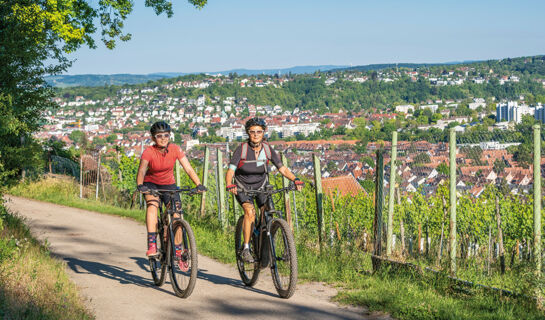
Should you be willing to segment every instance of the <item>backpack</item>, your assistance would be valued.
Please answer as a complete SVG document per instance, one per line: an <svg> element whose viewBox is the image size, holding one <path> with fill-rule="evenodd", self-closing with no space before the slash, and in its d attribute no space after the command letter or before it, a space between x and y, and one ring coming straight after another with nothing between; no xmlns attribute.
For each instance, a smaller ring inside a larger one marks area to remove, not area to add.
<svg viewBox="0 0 545 320"><path fill-rule="evenodd" d="M245 163L251 163L260 161L262 160L246 160L248 151L248 143L244 142L241 147L242 147L241 157L239 162L237 168L241 168ZM262 141L262 145L265 152L266 158L266 162L265 171L267 172L270 159L271 159L271 149L268 143Z"/></svg>

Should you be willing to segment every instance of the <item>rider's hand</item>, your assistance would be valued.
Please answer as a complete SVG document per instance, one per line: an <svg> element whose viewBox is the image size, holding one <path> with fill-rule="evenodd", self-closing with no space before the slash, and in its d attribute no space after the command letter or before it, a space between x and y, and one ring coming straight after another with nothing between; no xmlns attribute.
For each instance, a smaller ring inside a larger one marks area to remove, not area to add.
<svg viewBox="0 0 545 320"><path fill-rule="evenodd" d="M196 186L196 190L200 193L202 193L208 191L208 190L204 185L200 184Z"/></svg>
<svg viewBox="0 0 545 320"><path fill-rule="evenodd" d="M142 184L141 184L137 186L137 190L142 193L146 193L150 191L149 187L146 186Z"/></svg>
<svg viewBox="0 0 545 320"><path fill-rule="evenodd" d="M226 189L227 191L235 195L237 195L237 188L236 184L231 184L226 187Z"/></svg>
<svg viewBox="0 0 545 320"><path fill-rule="evenodd" d="M301 191L303 189L304 185L304 181L302 181L298 178L295 178L294 181L293 181L296 187L297 191Z"/></svg>

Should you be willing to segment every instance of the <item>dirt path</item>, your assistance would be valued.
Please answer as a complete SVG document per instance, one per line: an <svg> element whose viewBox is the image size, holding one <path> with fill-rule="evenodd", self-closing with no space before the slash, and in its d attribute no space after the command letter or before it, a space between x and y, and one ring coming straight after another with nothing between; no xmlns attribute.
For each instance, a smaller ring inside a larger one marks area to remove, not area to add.
<svg viewBox="0 0 545 320"><path fill-rule="evenodd" d="M236 267L220 263L199 254L199 275L195 289L189 299L181 299L174 296L167 275L167 283L160 288L153 285L144 254L146 233L143 225L132 220L11 196L7 206L27 218L27 222L36 238L49 242L51 252L67 263L69 275L77 285L98 319L239 319L243 317L249 319L390 319L384 315L371 315L362 308L340 306L328 300L337 293L335 289L318 283L298 284L297 291L291 299L285 300L277 297L270 275L264 273L254 288L245 287L240 280Z"/></svg>

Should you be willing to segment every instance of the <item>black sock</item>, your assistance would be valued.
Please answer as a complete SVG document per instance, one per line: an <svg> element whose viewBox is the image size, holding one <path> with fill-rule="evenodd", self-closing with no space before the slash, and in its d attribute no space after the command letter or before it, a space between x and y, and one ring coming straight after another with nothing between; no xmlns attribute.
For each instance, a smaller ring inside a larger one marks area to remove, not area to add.
<svg viewBox="0 0 545 320"><path fill-rule="evenodd" d="M156 243L156 241L157 233L155 232L148 232L148 243Z"/></svg>

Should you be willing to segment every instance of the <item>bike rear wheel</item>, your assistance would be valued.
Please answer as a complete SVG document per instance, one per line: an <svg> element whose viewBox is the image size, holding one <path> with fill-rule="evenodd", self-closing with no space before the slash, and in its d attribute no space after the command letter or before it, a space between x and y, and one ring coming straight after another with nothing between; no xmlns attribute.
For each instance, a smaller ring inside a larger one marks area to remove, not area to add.
<svg viewBox="0 0 545 320"><path fill-rule="evenodd" d="M172 227L173 234L170 235L170 242L168 247L170 262L170 278L173 289L177 297L186 298L190 296L194 288L196 282L198 270L197 252L195 238L192 230L188 222L184 220L177 220L173 222ZM177 255L175 250L173 244L181 244L181 255ZM179 239L175 239L178 234Z"/></svg>
<svg viewBox="0 0 545 320"><path fill-rule="evenodd" d="M273 246L271 254L273 259L271 267L271 273L275 287L280 297L288 299L294 294L298 275L298 265L294 238L288 223L282 219L273 219L271 223L271 237L273 244Z"/></svg>
<svg viewBox="0 0 545 320"><path fill-rule="evenodd" d="M159 232L157 234L157 250L160 254L156 257L149 258L150 271L152 275L153 281L156 286L161 286L164 284L166 272L167 262L166 248L167 246L165 242L166 240L162 231L163 228L159 223L158 228Z"/></svg>
<svg viewBox="0 0 545 320"><path fill-rule="evenodd" d="M241 279L245 285L250 287L254 286L258 279L260 270L257 255L257 249L255 248L256 242L255 236L253 232L249 244L251 253L254 258L254 262L244 262L242 259L240 254L243 248L244 241L243 230L243 224L244 216L241 216L238 221L236 226L235 237L235 251L238 269Z"/></svg>

